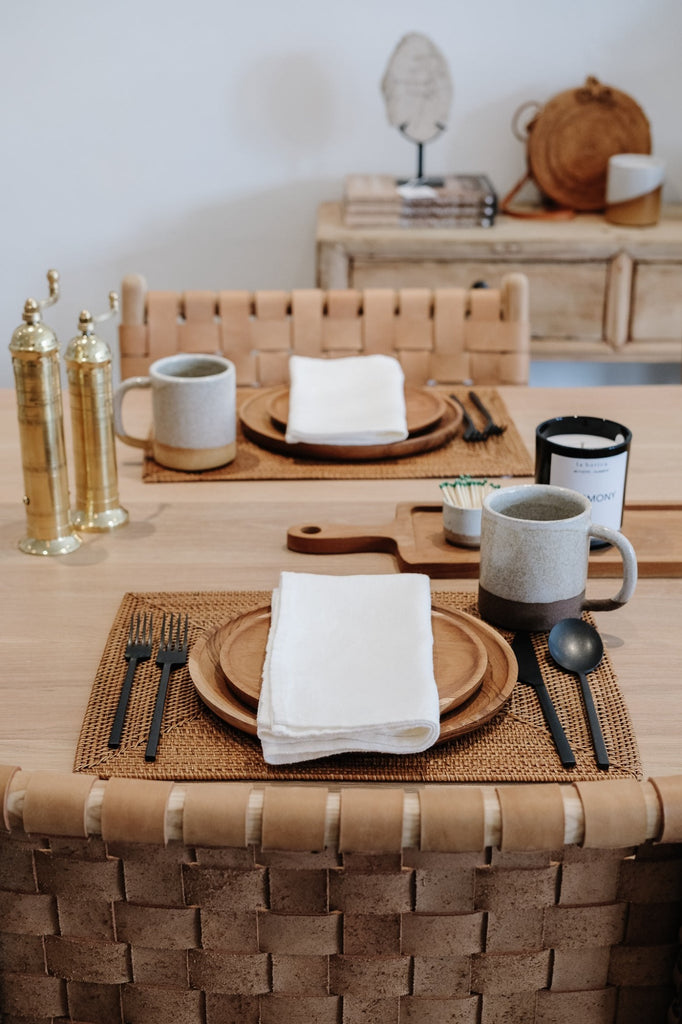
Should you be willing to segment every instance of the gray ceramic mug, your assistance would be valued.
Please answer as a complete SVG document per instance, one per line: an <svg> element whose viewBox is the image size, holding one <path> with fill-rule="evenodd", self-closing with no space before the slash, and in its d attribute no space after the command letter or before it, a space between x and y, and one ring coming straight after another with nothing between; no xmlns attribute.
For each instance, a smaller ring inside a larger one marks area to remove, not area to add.
<svg viewBox="0 0 682 1024"><path fill-rule="evenodd" d="M160 465L175 469L201 471L230 463L236 456L236 371L233 363L221 356L190 353L179 353L155 361L150 367L148 377L134 377L123 380L114 393L114 423L116 436L123 442L149 451ZM122 407L125 394L133 388L152 388L152 432L148 438L138 438L127 433L123 424Z"/></svg>
<svg viewBox="0 0 682 1024"><path fill-rule="evenodd" d="M633 594L637 579L637 561L633 547L622 533L591 521L591 502L577 491L549 485L531 484L500 489L486 498L482 513L478 605L481 616L496 626L514 630L546 631L565 617L578 617L583 610L607 611L622 607ZM607 541L619 550L623 563L622 588L613 598L590 600L585 597L590 541L592 536Z"/></svg>

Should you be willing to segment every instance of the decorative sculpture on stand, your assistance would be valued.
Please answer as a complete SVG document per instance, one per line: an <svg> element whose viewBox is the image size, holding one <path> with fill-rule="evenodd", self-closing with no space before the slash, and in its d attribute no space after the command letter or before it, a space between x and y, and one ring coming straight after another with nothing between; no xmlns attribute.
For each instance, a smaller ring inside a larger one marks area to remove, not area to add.
<svg viewBox="0 0 682 1024"><path fill-rule="evenodd" d="M402 38L393 51L381 81L381 87L389 123L417 146L417 166L415 175L405 178L390 173L376 174L348 174L344 183L343 217L346 226L352 228L418 228L489 227L494 223L498 198L486 174L447 173L443 176L425 176L423 164L424 146L441 135L448 126L453 93L453 87L445 57L428 38L418 33L409 33Z"/></svg>
<svg viewBox="0 0 682 1024"><path fill-rule="evenodd" d="M419 33L409 33L400 40L392 54L382 80L381 87L385 101L388 119L404 136L417 145L417 175L409 180L411 184L443 186L443 179L425 177L423 171L423 145L438 137L447 127L452 99L453 88L448 66L443 55L431 40Z"/></svg>

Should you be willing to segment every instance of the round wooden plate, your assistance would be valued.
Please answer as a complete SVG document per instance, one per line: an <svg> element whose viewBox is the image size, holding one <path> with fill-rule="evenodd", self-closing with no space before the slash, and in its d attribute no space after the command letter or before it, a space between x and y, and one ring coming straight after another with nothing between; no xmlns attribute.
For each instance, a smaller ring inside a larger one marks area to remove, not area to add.
<svg viewBox="0 0 682 1024"><path fill-rule="evenodd" d="M405 393L407 428L410 436L420 434L435 426L446 412L446 400L442 395L432 389L422 388L406 388ZM271 393L267 408L273 424L282 432L286 431L289 412L289 387L271 388Z"/></svg>
<svg viewBox="0 0 682 1024"><path fill-rule="evenodd" d="M440 715L451 711L469 698L481 684L488 662L487 651L476 633L469 625L454 618L451 612L433 608L432 613L432 625L434 637L434 670L439 696ZM241 702L255 710L258 706L266 644L271 622L270 607L255 610L232 621L225 633L220 652L220 663L227 685Z"/></svg>
<svg viewBox="0 0 682 1024"><path fill-rule="evenodd" d="M369 445L336 445L297 443L293 444L287 443L281 429L274 424L269 411L273 390L282 390L266 388L258 391L244 403L240 411L240 420L244 435L261 447L290 457L331 461L366 461L390 459L420 454L441 447L453 438L462 422L462 411L445 397L440 395L444 408L443 414L433 426L404 440L385 444Z"/></svg>
<svg viewBox="0 0 682 1024"><path fill-rule="evenodd" d="M439 744L478 728L497 714L509 697L517 679L517 663L511 648L497 631L487 624L463 612L434 608L442 617L442 625L448 620L460 627L465 624L477 635L486 649L487 661L482 680L472 695L458 708L442 717ZM221 667L221 651L232 626L232 622L225 624L195 644L191 650L188 662L189 673L199 696L216 715L238 729L253 736L257 735L256 712L238 699L228 685ZM262 649L259 655L261 667L265 656L265 635ZM269 619L269 608L256 610L266 612Z"/></svg>

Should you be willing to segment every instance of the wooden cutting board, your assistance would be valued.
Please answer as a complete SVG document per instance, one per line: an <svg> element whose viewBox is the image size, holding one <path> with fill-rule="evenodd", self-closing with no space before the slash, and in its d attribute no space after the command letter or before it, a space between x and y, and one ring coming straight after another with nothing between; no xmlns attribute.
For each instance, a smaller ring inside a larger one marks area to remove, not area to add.
<svg viewBox="0 0 682 1024"><path fill-rule="evenodd" d="M447 542L443 534L442 507L439 503L414 504L402 503L397 506L395 520L374 526L310 522L288 528L287 537L288 549L309 554L328 554L373 551L387 552L395 555L401 571L425 573L434 578L477 578L479 566L479 550L456 547ZM659 502L633 502L626 504L622 530L634 546L637 555L639 575L643 577L682 577L682 504ZM593 577L617 577L622 573L619 553L610 547L590 552L589 575Z"/></svg>

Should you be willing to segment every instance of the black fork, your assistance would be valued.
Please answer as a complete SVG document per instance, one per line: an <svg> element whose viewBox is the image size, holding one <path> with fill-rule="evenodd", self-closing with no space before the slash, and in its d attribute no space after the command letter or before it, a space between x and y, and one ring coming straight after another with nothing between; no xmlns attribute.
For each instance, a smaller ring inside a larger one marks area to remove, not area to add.
<svg viewBox="0 0 682 1024"><path fill-rule="evenodd" d="M184 615L184 628L182 617L177 615L177 621L171 613L166 629L166 616L164 612L162 623L160 646L156 661L163 669L157 692L145 756L145 761L155 761L171 669L186 664L188 653L188 616Z"/></svg>
<svg viewBox="0 0 682 1024"><path fill-rule="evenodd" d="M113 749L120 747L122 731L137 663L150 658L152 653L153 616L150 612L148 620L146 611L142 617L139 611L131 616L128 642L125 651L125 658L128 662L128 667L122 688L109 739L108 746Z"/></svg>
<svg viewBox="0 0 682 1024"><path fill-rule="evenodd" d="M491 414L479 397L474 391L469 391L469 398L486 419L486 424L482 432L482 439L484 440L491 436L497 436L502 434L507 429L505 425L498 425L494 420Z"/></svg>
<svg viewBox="0 0 682 1024"><path fill-rule="evenodd" d="M487 434L478 430L466 409L460 400L452 393L449 398L456 403L462 411L463 415L464 429L462 437L465 442L472 442L485 441Z"/></svg>

